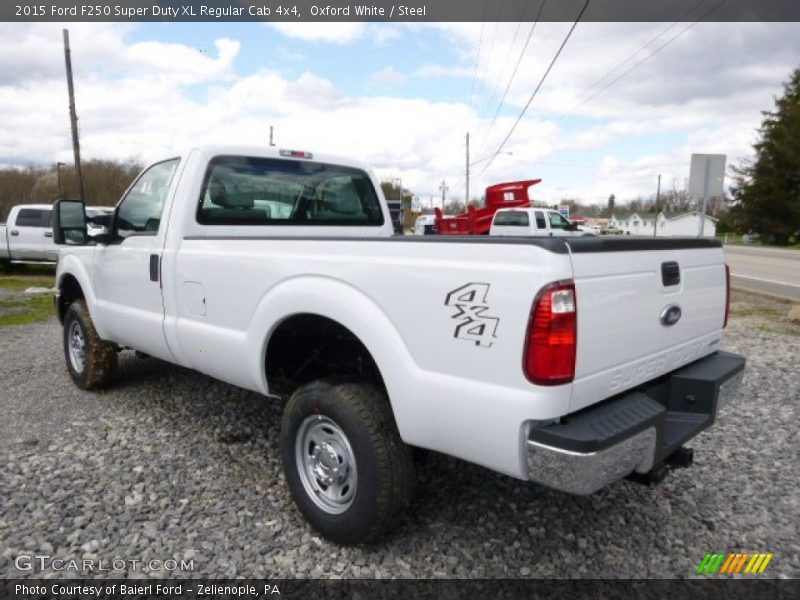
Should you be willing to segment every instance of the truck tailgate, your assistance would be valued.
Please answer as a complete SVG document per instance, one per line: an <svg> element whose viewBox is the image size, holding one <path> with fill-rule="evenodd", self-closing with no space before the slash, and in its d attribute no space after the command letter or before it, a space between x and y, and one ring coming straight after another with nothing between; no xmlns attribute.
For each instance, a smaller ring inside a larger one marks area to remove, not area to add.
<svg viewBox="0 0 800 600"><path fill-rule="evenodd" d="M722 248L715 240L685 239L628 239L588 242L569 241L572 259L578 311L577 358L570 413L665 374L719 349L726 308L726 278Z"/></svg>

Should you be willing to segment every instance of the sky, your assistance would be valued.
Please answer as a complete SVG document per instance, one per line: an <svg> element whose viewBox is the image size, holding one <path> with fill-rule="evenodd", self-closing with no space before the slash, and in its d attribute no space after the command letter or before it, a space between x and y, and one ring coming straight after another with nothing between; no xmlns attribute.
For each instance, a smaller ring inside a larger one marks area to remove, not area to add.
<svg viewBox="0 0 800 600"><path fill-rule="evenodd" d="M517 121L572 24L566 23L526 23L412 24L390 23L69 23L83 158L154 161L199 142L268 145L270 125L278 147L336 154L366 161L381 178L397 177L425 203L441 203L441 183L445 181L447 200L465 197L466 132L470 132L471 196L480 196L487 184L542 177L532 196L548 203L568 198L603 204L612 192L620 203L654 194L659 174L663 187L684 186L692 153L727 154L729 166L751 158L763 110L769 110L792 70L800 66L800 23L579 23L524 115ZM70 162L72 154L60 23L1 24L0 34L0 166Z"/></svg>

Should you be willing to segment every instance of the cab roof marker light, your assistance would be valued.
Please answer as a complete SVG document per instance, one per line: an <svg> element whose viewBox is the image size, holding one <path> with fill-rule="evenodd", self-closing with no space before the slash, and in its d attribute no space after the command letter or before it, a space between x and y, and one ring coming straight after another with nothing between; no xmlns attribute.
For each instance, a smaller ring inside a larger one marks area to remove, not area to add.
<svg viewBox="0 0 800 600"><path fill-rule="evenodd" d="M297 158L309 159L313 159L313 154L309 152L303 151L284 149L280 149L279 154L284 157Z"/></svg>

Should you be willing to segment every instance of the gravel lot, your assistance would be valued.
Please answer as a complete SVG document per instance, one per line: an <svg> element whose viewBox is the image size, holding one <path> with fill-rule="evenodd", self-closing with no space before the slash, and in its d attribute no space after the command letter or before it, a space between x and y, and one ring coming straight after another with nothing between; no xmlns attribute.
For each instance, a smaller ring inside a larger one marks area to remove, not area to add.
<svg viewBox="0 0 800 600"><path fill-rule="evenodd" d="M194 571L171 575L283 577L687 577L708 551L774 551L766 576L800 577L800 462L800 367L800 338L747 313L729 326L725 348L748 355L748 373L739 398L726 408L716 426L695 440L696 460L694 468L675 472L661 486L651 489L624 481L589 497L574 497L508 478L447 457L429 454L418 466L419 482L415 504L403 526L390 538L369 547L339 548L316 536L296 511L282 479L278 447L279 404L163 362L122 354L118 383L104 393L83 393L73 386L64 366L57 320L0 330L0 577L28 576L13 566L19 554L45 554L64 559L193 559Z"/></svg>

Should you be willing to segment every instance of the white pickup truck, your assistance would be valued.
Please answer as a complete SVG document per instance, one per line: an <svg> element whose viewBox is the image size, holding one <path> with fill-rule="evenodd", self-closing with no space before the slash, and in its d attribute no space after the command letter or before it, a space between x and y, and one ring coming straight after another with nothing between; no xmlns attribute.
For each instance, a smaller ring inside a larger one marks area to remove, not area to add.
<svg viewBox="0 0 800 600"><path fill-rule="evenodd" d="M543 208L506 208L497 210L492 220L489 235L496 236L550 236L571 237L592 235L592 233L581 230L578 225L572 223L560 213L555 210Z"/></svg>
<svg viewBox="0 0 800 600"><path fill-rule="evenodd" d="M260 148L200 147L149 166L119 201L107 234L88 236L81 202L60 201L53 230L62 249L57 270L57 310L64 327L63 343L67 367L76 385L89 390L111 382L120 349L130 348L286 402L280 444L287 483L299 509L328 539L347 544L374 539L396 525L410 504L414 477L411 446L437 450L515 477L584 495L627 476L650 482L661 480L671 467L689 465L692 455L685 443L714 422L719 408L735 394L746 360L720 350L728 309L727 272L720 243L710 239L445 236L395 236L379 183L370 169L356 162L306 152Z"/></svg>
<svg viewBox="0 0 800 600"><path fill-rule="evenodd" d="M56 264L59 250L53 239L52 221L53 217L53 206L46 204L25 204L12 207L6 224L0 224L0 261L13 263L46 264ZM97 235L106 231L105 225L114 211L114 208L92 206L86 208L88 235Z"/></svg>
<svg viewBox="0 0 800 600"><path fill-rule="evenodd" d="M12 262L29 263L39 262L48 263L55 263L58 255L58 248L53 242L53 235L51 223L53 206L44 204L32 204L28 205L17 205L11 208L6 224L0 224L0 260Z"/></svg>

